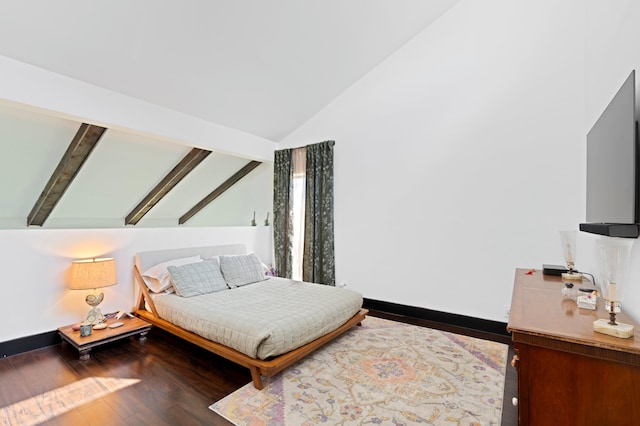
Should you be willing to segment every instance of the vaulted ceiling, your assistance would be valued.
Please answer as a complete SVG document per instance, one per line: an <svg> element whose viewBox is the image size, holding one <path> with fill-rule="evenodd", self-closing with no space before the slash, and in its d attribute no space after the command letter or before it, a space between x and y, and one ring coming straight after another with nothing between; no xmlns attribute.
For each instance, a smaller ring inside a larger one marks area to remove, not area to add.
<svg viewBox="0 0 640 426"><path fill-rule="evenodd" d="M92 2L77 0L0 1L0 55L55 73L273 142L280 141L332 101L337 96L454 5L459 0L245 0L191 0L176 2L151 0ZM213 200L183 223L199 226L248 224L254 210L259 219L270 209L272 185L272 165L267 162L253 163L254 158L213 151L210 155L188 158L194 147L184 140L174 141L108 126L46 220L44 227L75 227L134 226L167 226L176 225L199 203L213 196ZM73 141L85 121L78 116L71 119L2 100L0 93L0 227L23 228ZM182 162L186 162L190 173L173 170ZM239 182L225 192L219 186L235 180ZM253 168L239 180L235 174L245 167Z"/></svg>

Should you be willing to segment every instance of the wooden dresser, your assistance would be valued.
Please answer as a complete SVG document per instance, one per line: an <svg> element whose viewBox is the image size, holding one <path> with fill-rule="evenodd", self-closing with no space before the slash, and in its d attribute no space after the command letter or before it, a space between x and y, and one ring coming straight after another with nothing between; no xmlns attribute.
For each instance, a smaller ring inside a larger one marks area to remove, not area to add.
<svg viewBox="0 0 640 426"><path fill-rule="evenodd" d="M602 299L598 298L597 311L580 309L574 301L564 300L561 292L565 282L560 277L543 275L541 270L528 275L526 269L516 269L508 329L512 334L517 361L518 377L518 401L519 425L640 425L640 327L623 312L617 316L618 321L635 325L635 335L627 340L593 332L593 321L600 318L608 318Z"/></svg>

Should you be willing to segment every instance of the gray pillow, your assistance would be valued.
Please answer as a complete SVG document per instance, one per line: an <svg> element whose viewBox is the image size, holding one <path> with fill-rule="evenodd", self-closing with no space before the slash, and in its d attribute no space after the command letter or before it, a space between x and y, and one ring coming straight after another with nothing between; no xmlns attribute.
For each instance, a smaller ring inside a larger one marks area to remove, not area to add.
<svg viewBox="0 0 640 426"><path fill-rule="evenodd" d="M267 279L261 262L255 253L251 253L246 255L224 256L220 256L220 268L227 284L231 288L237 287L253 283Z"/></svg>
<svg viewBox="0 0 640 426"><path fill-rule="evenodd" d="M184 297L190 297L219 291L228 289L227 285L222 274L217 260L213 259L201 262L188 264L180 266L168 266L167 269L170 273L175 290L178 295Z"/></svg>

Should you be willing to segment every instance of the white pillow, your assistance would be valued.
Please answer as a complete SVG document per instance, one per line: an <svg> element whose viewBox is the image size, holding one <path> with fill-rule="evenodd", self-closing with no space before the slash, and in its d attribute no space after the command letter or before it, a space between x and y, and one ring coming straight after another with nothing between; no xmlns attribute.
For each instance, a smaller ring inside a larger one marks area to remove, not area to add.
<svg viewBox="0 0 640 426"><path fill-rule="evenodd" d="M167 269L168 266L180 266L192 263L202 262L201 256L193 256L191 257L174 259L155 265L148 269L142 274L145 282L150 291L157 293L163 292L172 286L171 277Z"/></svg>

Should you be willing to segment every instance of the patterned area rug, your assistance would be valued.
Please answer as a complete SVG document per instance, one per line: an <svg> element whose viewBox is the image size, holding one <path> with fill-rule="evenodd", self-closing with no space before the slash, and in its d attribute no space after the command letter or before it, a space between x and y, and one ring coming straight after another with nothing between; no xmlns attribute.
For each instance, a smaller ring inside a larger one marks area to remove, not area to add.
<svg viewBox="0 0 640 426"><path fill-rule="evenodd" d="M236 425L353 425L372 424L397 425L418 424L441 425L500 425L508 347L502 344L368 316L361 327L357 327L272 378L265 380L265 388L260 392L250 383L208 407Z"/></svg>

